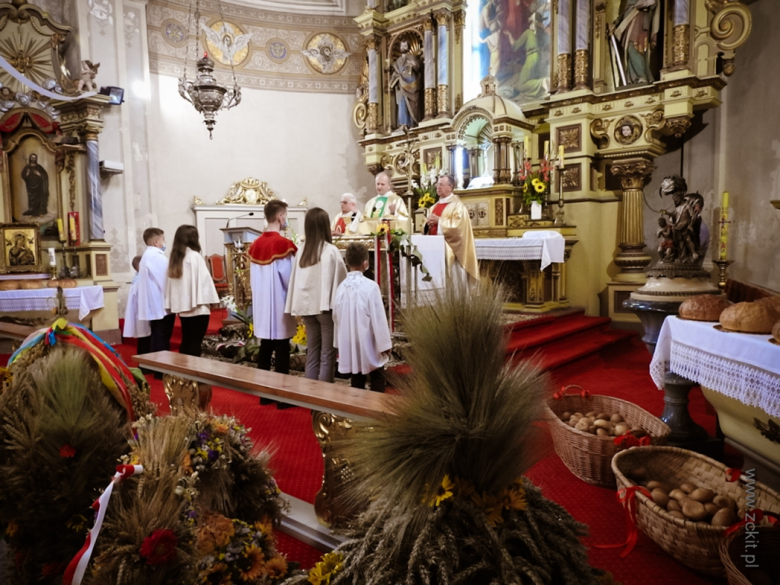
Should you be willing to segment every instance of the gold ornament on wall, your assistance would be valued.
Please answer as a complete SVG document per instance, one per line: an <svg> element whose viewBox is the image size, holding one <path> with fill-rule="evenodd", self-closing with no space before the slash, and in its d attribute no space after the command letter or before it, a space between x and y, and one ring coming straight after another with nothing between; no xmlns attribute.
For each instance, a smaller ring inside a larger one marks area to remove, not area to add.
<svg viewBox="0 0 780 585"><path fill-rule="evenodd" d="M351 53L347 51L343 41L331 33L320 33L311 38L307 44L307 48L301 51L307 58L309 63L317 72L328 75L336 73L342 69Z"/></svg>
<svg viewBox="0 0 780 585"><path fill-rule="evenodd" d="M253 178L246 178L232 184L225 197L216 203L218 205L233 204L256 205L263 205L276 198L273 193L268 187L266 183Z"/></svg>
<svg viewBox="0 0 780 585"><path fill-rule="evenodd" d="M613 135L616 141L620 144L626 146L635 143L641 135L642 128L642 124L640 120L634 116L629 115L623 117L616 123Z"/></svg>

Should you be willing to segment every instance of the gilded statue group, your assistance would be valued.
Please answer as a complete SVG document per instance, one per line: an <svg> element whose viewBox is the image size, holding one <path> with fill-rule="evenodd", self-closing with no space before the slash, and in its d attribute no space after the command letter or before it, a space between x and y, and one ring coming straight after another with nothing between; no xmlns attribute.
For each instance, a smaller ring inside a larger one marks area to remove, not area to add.
<svg viewBox="0 0 780 585"><path fill-rule="evenodd" d="M662 211L658 221L659 227L657 234L659 241L658 251L660 255L660 262L668 264L694 264L701 265L709 243L709 231L702 219L703 197L697 193L687 193L687 184L684 178L679 176L671 176L664 179L660 188L660 197L671 196L674 203L674 209L670 211Z"/></svg>

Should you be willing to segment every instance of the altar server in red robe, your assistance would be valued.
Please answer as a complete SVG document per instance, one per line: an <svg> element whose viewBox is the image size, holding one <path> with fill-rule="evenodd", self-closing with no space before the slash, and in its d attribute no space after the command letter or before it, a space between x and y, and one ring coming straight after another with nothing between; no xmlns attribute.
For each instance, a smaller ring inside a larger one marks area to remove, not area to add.
<svg viewBox="0 0 780 585"><path fill-rule="evenodd" d="M270 370L272 354L275 358L275 372L289 374L290 362L290 340L296 333L296 319L284 312L291 272L297 248L295 244L280 233L287 227L287 203L279 200L273 200L265 205L264 212L267 228L252 244L249 250L251 263L250 272L252 295L252 313L254 336L260 340L258 363L258 369Z"/></svg>

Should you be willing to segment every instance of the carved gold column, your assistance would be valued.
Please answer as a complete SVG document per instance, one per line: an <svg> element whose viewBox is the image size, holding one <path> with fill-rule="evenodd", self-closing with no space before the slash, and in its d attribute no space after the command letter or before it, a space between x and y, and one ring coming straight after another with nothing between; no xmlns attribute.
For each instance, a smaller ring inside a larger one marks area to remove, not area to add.
<svg viewBox="0 0 780 585"><path fill-rule="evenodd" d="M438 117L450 117L449 83L449 24L451 13L445 10L440 10L434 15L438 26L438 66L437 111Z"/></svg>
<svg viewBox="0 0 780 585"><path fill-rule="evenodd" d="M673 66L676 68L681 68L688 65L689 58L690 36L690 24L682 24L674 27L673 32Z"/></svg>
<svg viewBox="0 0 780 585"><path fill-rule="evenodd" d="M586 89L590 87L590 50L591 20L591 0L576 0L575 63L574 67L575 89Z"/></svg>
<svg viewBox="0 0 780 585"><path fill-rule="evenodd" d="M379 97L380 93L379 82L380 77L379 72L380 62L377 49L381 42L380 38L372 35L366 39L368 62L369 82L367 124L367 133L376 133L379 126Z"/></svg>
<svg viewBox="0 0 780 585"><path fill-rule="evenodd" d="M572 86L572 48L571 44L572 28L571 0L557 0L557 57L558 91L559 93L571 90Z"/></svg>
<svg viewBox="0 0 780 585"><path fill-rule="evenodd" d="M589 80L590 76L589 69L589 58L590 60L589 50L585 49L576 50L575 59L575 89L585 89L589 88Z"/></svg>
<svg viewBox="0 0 780 585"><path fill-rule="evenodd" d="M571 90L572 86L572 65L571 54L560 54L557 56L558 70L558 91L559 93Z"/></svg>
<svg viewBox="0 0 780 585"><path fill-rule="evenodd" d="M434 118L437 112L436 93L436 76L434 46L433 33L433 23L430 18L426 18L423 22L424 38L424 120L429 120Z"/></svg>
<svg viewBox="0 0 780 585"><path fill-rule="evenodd" d="M324 467L322 485L315 497L314 507L317 518L320 523L328 527L344 527L349 520L362 510L347 505L341 496L347 483L353 480L353 473L349 460L345 458L342 445L345 439L352 436L354 432L352 423L349 419L324 412L312 411L312 419L313 429L322 451Z"/></svg>
<svg viewBox="0 0 780 585"><path fill-rule="evenodd" d="M644 158L632 158L618 161L612 164L611 169L612 174L620 178L623 190L622 198L620 204L617 230L620 251L614 261L621 271L614 280L620 282L645 282L644 268L651 262L651 257L644 252L643 197L643 187L655 168L654 162Z"/></svg>

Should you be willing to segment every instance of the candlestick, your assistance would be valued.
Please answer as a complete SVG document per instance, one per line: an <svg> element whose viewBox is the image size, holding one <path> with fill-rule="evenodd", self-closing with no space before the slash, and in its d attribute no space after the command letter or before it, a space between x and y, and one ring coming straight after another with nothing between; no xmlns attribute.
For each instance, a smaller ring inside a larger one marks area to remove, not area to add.
<svg viewBox="0 0 780 585"><path fill-rule="evenodd" d="M720 290L725 292L727 281L727 267L734 262L729 260L724 259L720 259L713 262L718 266L719 270L719 277L718 286Z"/></svg>
<svg viewBox="0 0 780 585"><path fill-rule="evenodd" d="M559 159L559 166L562 170L564 167L564 153L565 149L563 145L559 145L559 151L558 155Z"/></svg>
<svg viewBox="0 0 780 585"><path fill-rule="evenodd" d="M724 191L722 199L720 226L719 251L719 261L725 261L727 257L728 229L728 211L729 193Z"/></svg>

